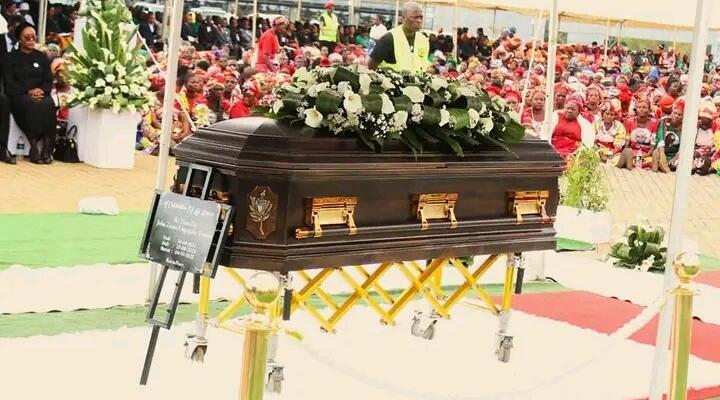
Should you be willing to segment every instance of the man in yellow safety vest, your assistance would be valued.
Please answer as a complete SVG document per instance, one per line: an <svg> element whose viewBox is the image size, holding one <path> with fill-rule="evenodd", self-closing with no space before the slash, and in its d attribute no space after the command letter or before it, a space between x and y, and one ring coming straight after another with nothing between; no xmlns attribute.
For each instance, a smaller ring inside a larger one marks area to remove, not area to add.
<svg viewBox="0 0 720 400"><path fill-rule="evenodd" d="M339 33L339 24L337 16L333 11L334 9L334 4L332 0L328 0L325 6L326 11L320 15L320 24L321 22L319 37L321 47L327 47L329 54L333 53L338 41Z"/></svg>
<svg viewBox="0 0 720 400"><path fill-rule="evenodd" d="M392 29L379 39L372 52L367 66L371 69L375 69L379 66L393 69L397 71L404 71L418 73L425 72L430 64L428 58L430 47L428 37L420 31L423 24L423 11L419 4L411 1L404 4L402 11L403 23L399 26Z"/></svg>

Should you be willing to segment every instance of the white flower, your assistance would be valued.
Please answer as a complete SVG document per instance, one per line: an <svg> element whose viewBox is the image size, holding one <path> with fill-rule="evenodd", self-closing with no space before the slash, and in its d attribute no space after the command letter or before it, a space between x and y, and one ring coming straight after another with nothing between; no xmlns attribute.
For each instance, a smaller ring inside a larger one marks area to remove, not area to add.
<svg viewBox="0 0 720 400"><path fill-rule="evenodd" d="M394 106L392 102L387 94L384 93L379 95L382 99L382 113L385 114L392 114L395 110Z"/></svg>
<svg viewBox="0 0 720 400"><path fill-rule="evenodd" d="M307 92L309 97L317 97L317 95L321 92L326 90L330 88L330 84L327 82L323 82L316 85L310 86Z"/></svg>
<svg viewBox="0 0 720 400"><path fill-rule="evenodd" d="M494 125L493 121L491 117L487 117L485 118L480 118L480 123L482 127L482 131L486 133L488 133L493 130Z"/></svg>
<svg viewBox="0 0 720 400"><path fill-rule="evenodd" d="M520 116L517 111L511 110L509 112L508 110L508 115L514 120L517 122L520 122Z"/></svg>
<svg viewBox="0 0 720 400"><path fill-rule="evenodd" d="M272 107L273 111L273 113L277 114L281 110L284 105L282 101L282 100L279 99L275 101Z"/></svg>
<svg viewBox="0 0 720 400"><path fill-rule="evenodd" d="M439 125L440 127L444 126L450 122L450 113L444 108L440 110L441 119Z"/></svg>
<svg viewBox="0 0 720 400"><path fill-rule="evenodd" d="M397 112L393 115L393 124L398 130L406 127L407 119L408 119L408 115L407 111L402 110Z"/></svg>
<svg viewBox="0 0 720 400"><path fill-rule="evenodd" d="M323 120L323 115L314 107L304 111L305 116L305 124L311 127L316 128L320 127Z"/></svg>
<svg viewBox="0 0 720 400"><path fill-rule="evenodd" d="M105 78L106 81L109 82L114 82L115 80L115 76L112 74L107 74Z"/></svg>
<svg viewBox="0 0 720 400"><path fill-rule="evenodd" d="M119 88L122 93L128 93L129 91L129 87L125 85L121 85L120 88Z"/></svg>
<svg viewBox="0 0 720 400"><path fill-rule="evenodd" d="M414 103L421 103L425 100L425 95L419 87L415 86L407 86L402 89L402 93L408 97Z"/></svg>
<svg viewBox="0 0 720 400"><path fill-rule="evenodd" d="M458 89L458 94L462 96L469 97L476 97L476 93L475 92L472 88L465 86L460 86Z"/></svg>
<svg viewBox="0 0 720 400"><path fill-rule="evenodd" d="M293 79L299 82L303 82L310 83L310 84L315 83L315 78L313 74L308 71L305 67L303 67L296 70L296 71L293 75Z"/></svg>
<svg viewBox="0 0 720 400"><path fill-rule="evenodd" d="M344 98L343 105L346 111L350 114L354 113L358 113L363 110L362 101L360 95L356 94L351 91L346 91L344 94Z"/></svg>
<svg viewBox="0 0 720 400"><path fill-rule="evenodd" d="M473 109L469 109L468 112L469 119L470 123L470 127L471 129L476 127L480 120L480 116L478 112L477 111Z"/></svg>
<svg viewBox="0 0 720 400"><path fill-rule="evenodd" d="M95 82L95 87L104 87L106 84L105 80L103 79L97 79Z"/></svg>
<svg viewBox="0 0 720 400"><path fill-rule="evenodd" d="M337 91L342 94L343 94L348 91L352 91L352 88L349 82L345 81L344 81L337 83Z"/></svg>
<svg viewBox="0 0 720 400"><path fill-rule="evenodd" d="M296 93L301 93L301 89L287 82L285 82L280 88L289 92Z"/></svg>
<svg viewBox="0 0 720 400"><path fill-rule="evenodd" d="M118 114L121 108L119 102L113 102L112 109L112 111L114 114Z"/></svg>
<svg viewBox="0 0 720 400"><path fill-rule="evenodd" d="M360 91L361 94L365 95L369 94L370 90L370 85L372 81L371 77L369 75L365 74L361 74L359 77Z"/></svg>
<svg viewBox="0 0 720 400"><path fill-rule="evenodd" d="M437 91L441 89L442 88L447 88L448 86L448 82L444 79L437 76L433 77L430 83L430 86L432 90Z"/></svg>
<svg viewBox="0 0 720 400"><path fill-rule="evenodd" d="M385 90L395 89L395 85L392 83L390 79L384 76L382 76L381 87Z"/></svg>
<svg viewBox="0 0 720 400"><path fill-rule="evenodd" d="M113 88L111 87L105 87L104 92L105 95L109 95L113 93Z"/></svg>

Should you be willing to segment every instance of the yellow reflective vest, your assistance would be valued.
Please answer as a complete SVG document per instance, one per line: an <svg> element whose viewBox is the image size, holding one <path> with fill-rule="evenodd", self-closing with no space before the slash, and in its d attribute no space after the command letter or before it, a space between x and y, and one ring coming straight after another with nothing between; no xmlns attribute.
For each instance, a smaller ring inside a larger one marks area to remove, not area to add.
<svg viewBox="0 0 720 400"><path fill-rule="evenodd" d="M329 14L325 12L321 14L322 24L319 35L319 40L322 41L333 42L337 42L339 23L337 17L334 13Z"/></svg>
<svg viewBox="0 0 720 400"><path fill-rule="evenodd" d="M430 46L428 38L423 34L419 32L415 33L413 50L411 51L409 43L401 26L389 30L393 37L394 54L396 63L390 64L385 62L381 63L383 67L387 67L397 71L407 71L415 73L420 73L426 70L430 64L428 60Z"/></svg>

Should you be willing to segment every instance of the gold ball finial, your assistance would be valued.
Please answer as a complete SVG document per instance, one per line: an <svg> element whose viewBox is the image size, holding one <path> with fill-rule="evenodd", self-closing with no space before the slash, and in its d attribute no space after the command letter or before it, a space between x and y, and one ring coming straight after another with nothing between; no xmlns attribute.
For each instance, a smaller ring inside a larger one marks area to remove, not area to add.
<svg viewBox="0 0 720 400"><path fill-rule="evenodd" d="M278 299L280 291L280 284L277 278L272 273L266 272L259 272L252 275L246 282L246 290L244 294L245 298L257 313L263 313Z"/></svg>
<svg viewBox="0 0 720 400"><path fill-rule="evenodd" d="M700 271L700 265L699 258L696 254L684 252L677 255L674 261L674 271L679 280L683 283L688 283L698 275Z"/></svg>

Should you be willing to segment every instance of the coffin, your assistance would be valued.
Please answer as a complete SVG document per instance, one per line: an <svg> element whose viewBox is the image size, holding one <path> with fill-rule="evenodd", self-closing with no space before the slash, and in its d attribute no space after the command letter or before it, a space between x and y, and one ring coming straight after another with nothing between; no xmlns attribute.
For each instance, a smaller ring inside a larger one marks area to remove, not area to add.
<svg viewBox="0 0 720 400"><path fill-rule="evenodd" d="M437 151L427 151L415 157L397 143L387 143L381 153L370 151L357 139L329 136L310 128L289 126L270 119L253 117L225 121L200 130L175 149L178 167L174 191L184 192L188 166L212 167L214 172L208 191L209 198L229 203L236 208L232 231L221 253L221 264L232 267L282 272L323 267L552 249L555 245L553 221L559 201L558 182L564 163L546 141L529 138L511 147L511 152L498 148L467 154L462 158ZM193 174L187 193L198 196L203 186L200 174Z"/></svg>

